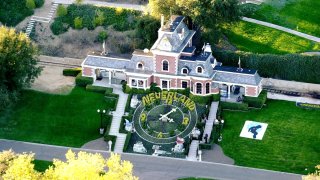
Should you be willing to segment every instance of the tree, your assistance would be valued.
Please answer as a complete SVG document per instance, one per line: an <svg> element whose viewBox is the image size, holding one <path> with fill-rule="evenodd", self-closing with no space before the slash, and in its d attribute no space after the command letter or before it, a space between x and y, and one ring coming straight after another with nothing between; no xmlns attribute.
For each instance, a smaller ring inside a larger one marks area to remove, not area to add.
<svg viewBox="0 0 320 180"><path fill-rule="evenodd" d="M320 165L316 165L318 166L315 166L315 172L303 177L303 180L320 180Z"/></svg>
<svg viewBox="0 0 320 180"><path fill-rule="evenodd" d="M74 20L74 23L75 29L82 29L83 25L82 22L82 18L78 17L77 16Z"/></svg>
<svg viewBox="0 0 320 180"><path fill-rule="evenodd" d="M35 9L36 5L34 1L35 0L26 0L26 7L29 9Z"/></svg>
<svg viewBox="0 0 320 180"><path fill-rule="evenodd" d="M96 12L96 17L94 19L94 26L99 26L103 25L103 24L105 20L105 16L103 12L101 10L97 9Z"/></svg>
<svg viewBox="0 0 320 180"><path fill-rule="evenodd" d="M66 16L67 14L67 8L64 6L60 4L60 6L59 4L57 10L57 14L60 18L62 16Z"/></svg>
<svg viewBox="0 0 320 180"><path fill-rule="evenodd" d="M150 48L152 45L156 40L158 36L158 34L157 32L160 27L160 22L153 17L151 16L144 16L138 20L136 27L136 32L138 37L144 40L142 41L143 47L140 48Z"/></svg>
<svg viewBox="0 0 320 180"><path fill-rule="evenodd" d="M34 159L34 154L21 154L17 155L10 150L8 151L3 151L0 155L0 174L3 179L39 179L39 178L41 174L35 170L34 169L34 165L32 162Z"/></svg>
<svg viewBox="0 0 320 180"><path fill-rule="evenodd" d="M38 53L37 49L31 42L24 33L16 33L14 29L10 29L3 26L0 29L0 110L5 107L6 107L16 100L17 100L19 92L24 88L29 87L31 84L40 73L41 72L41 68L37 66L38 59L37 58Z"/></svg>
<svg viewBox="0 0 320 180"><path fill-rule="evenodd" d="M165 15L168 18L172 14L185 15L183 16L189 17L197 24L204 28L208 28L213 29L224 23L228 23L236 21L240 19L240 8L238 0L150 0L148 6L152 16L156 17L160 17L161 14Z"/></svg>
<svg viewBox="0 0 320 180"><path fill-rule="evenodd" d="M32 163L34 159L34 154L16 154L11 151L3 151L0 155L0 175L5 179L76 179L80 180L91 179L106 179L129 180L134 180L139 179L132 175L133 166L130 162L121 160L120 155L115 154L111 154L110 159L105 159L99 154L93 154L84 152L80 152L77 154L69 150L66 155L66 162L60 160L54 159L53 166L50 166L44 173L40 173L34 170L34 164Z"/></svg>
<svg viewBox="0 0 320 180"><path fill-rule="evenodd" d="M77 5L79 5L83 3L83 0L77 0L75 1Z"/></svg>

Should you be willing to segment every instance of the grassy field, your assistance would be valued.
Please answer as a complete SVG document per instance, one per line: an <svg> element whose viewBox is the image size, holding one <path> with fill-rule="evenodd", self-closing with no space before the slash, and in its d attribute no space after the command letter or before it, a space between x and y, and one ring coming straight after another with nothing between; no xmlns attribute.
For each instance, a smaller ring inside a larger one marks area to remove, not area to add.
<svg viewBox="0 0 320 180"><path fill-rule="evenodd" d="M320 0L291 0L287 1L281 0L269 0L259 6L257 11L252 15L250 17L261 20L269 22L286 27L315 36L320 37L320 13L319 9L320 5Z"/></svg>
<svg viewBox="0 0 320 180"><path fill-rule="evenodd" d="M96 139L100 137L98 130L100 126L100 115L95 111L99 108L109 109L115 105L115 101L111 101L105 102L103 94L94 93L85 91L83 88L75 87L69 95L57 95L49 94L33 91L24 91L20 101L16 106L0 114L0 138L17 140L49 144L75 147L79 147L88 141Z"/></svg>
<svg viewBox="0 0 320 180"><path fill-rule="evenodd" d="M319 144L320 140L320 135L319 131L320 127L320 123L319 119L320 115L320 110L307 110L296 107L294 102L269 100L267 102L267 106L261 110L252 110L249 112L224 111L223 116L226 122L224 127L223 136L223 140L221 144L225 154L234 159L237 165L260 168L281 171L305 174L315 169L312 168L320 162L320 148ZM265 134L262 141L238 137L246 120L250 120L267 123L269 123Z"/></svg>
<svg viewBox="0 0 320 180"><path fill-rule="evenodd" d="M320 44L286 33L270 28L247 22L242 21L237 24L232 25L224 28L224 33L227 37L230 43L236 46L240 50L249 52L260 53L285 54L288 53L299 53L309 51L320 51Z"/></svg>

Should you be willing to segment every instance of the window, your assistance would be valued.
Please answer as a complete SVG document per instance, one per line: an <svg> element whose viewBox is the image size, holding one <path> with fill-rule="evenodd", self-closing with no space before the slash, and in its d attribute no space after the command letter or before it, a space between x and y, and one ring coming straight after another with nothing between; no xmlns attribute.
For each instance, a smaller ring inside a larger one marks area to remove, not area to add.
<svg viewBox="0 0 320 180"><path fill-rule="evenodd" d="M141 62L137 64L137 69L143 69L143 64Z"/></svg>
<svg viewBox="0 0 320 180"><path fill-rule="evenodd" d="M132 79L131 84L131 86L137 86L136 80Z"/></svg>
<svg viewBox="0 0 320 180"><path fill-rule="evenodd" d="M198 94L202 94L202 84L201 83L197 83L196 86L196 93Z"/></svg>
<svg viewBox="0 0 320 180"><path fill-rule="evenodd" d="M182 81L182 88L187 88L188 86L188 85L187 81Z"/></svg>
<svg viewBox="0 0 320 180"><path fill-rule="evenodd" d="M143 80L138 80L138 86L140 87L144 87L144 83Z"/></svg>
<svg viewBox="0 0 320 180"><path fill-rule="evenodd" d="M182 68L182 74L188 74L188 69L186 68Z"/></svg>
<svg viewBox="0 0 320 180"><path fill-rule="evenodd" d="M210 83L206 83L206 94L209 94L210 92Z"/></svg>
<svg viewBox="0 0 320 180"><path fill-rule="evenodd" d="M161 84L162 84L161 88L162 86L162 89L168 89L168 81L164 80L163 79Z"/></svg>
<svg viewBox="0 0 320 180"><path fill-rule="evenodd" d="M197 68L197 73L203 73L203 68L199 66Z"/></svg>
<svg viewBox="0 0 320 180"><path fill-rule="evenodd" d="M167 60L164 60L162 63L162 70L164 71L168 71L169 68L169 64Z"/></svg>

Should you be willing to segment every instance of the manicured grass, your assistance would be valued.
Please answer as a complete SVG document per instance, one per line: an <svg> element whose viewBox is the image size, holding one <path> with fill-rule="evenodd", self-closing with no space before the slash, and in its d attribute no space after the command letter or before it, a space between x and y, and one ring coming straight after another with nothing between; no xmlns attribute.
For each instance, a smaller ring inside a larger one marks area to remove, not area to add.
<svg viewBox="0 0 320 180"><path fill-rule="evenodd" d="M259 6L258 9L251 17L257 19L269 22L286 27L315 36L320 37L320 13L319 9L320 5L320 1L316 0L291 0L284 3L283 0L275 0L271 1L269 0Z"/></svg>
<svg viewBox="0 0 320 180"><path fill-rule="evenodd" d="M0 138L34 142L48 144L61 145L65 146L78 147L91 140L97 139L100 135L98 130L100 126L100 115L96 112L98 108L107 110L115 106L115 100L109 100L105 102L104 95L92 92L88 92L83 88L75 87L69 95L57 95L49 94L28 90L23 92L21 99L16 106L0 114ZM106 119L104 121L105 124Z"/></svg>
<svg viewBox="0 0 320 180"><path fill-rule="evenodd" d="M320 51L320 44L286 33L270 28L247 22L241 21L239 23L235 24L229 26L224 28L224 34L227 36L228 40L240 50L249 52L260 53L285 54L288 53L299 53L309 51Z"/></svg>
<svg viewBox="0 0 320 180"><path fill-rule="evenodd" d="M34 162L33 162L35 166L34 165L35 170L39 171L40 172L46 172L44 171L50 167L48 166L52 166L53 164L53 162L49 161L38 160L34 160Z"/></svg>
<svg viewBox="0 0 320 180"><path fill-rule="evenodd" d="M267 107L265 107L261 110L252 110L248 112L244 112L224 111L222 115L225 120L225 124L223 132L223 140L221 144L225 154L234 159L237 165L260 168L281 171L305 174L311 170L312 172L314 165L319 164L320 156L320 148L319 144L320 140L320 123L319 119L320 115L320 110L307 110L296 107L294 102L269 100L267 102ZM239 137L242 128L246 120L250 120L267 123L268 125L266 132L262 140L255 140ZM308 167L308 171L304 169Z"/></svg>

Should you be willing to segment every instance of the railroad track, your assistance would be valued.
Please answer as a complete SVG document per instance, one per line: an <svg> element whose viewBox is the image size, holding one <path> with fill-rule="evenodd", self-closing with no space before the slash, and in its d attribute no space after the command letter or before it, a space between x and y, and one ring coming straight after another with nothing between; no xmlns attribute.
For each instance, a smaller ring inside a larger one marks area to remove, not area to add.
<svg viewBox="0 0 320 180"><path fill-rule="evenodd" d="M74 68L81 67L80 65L70 64L57 62L43 61L38 61L38 64L44 66L54 66L59 67Z"/></svg>

